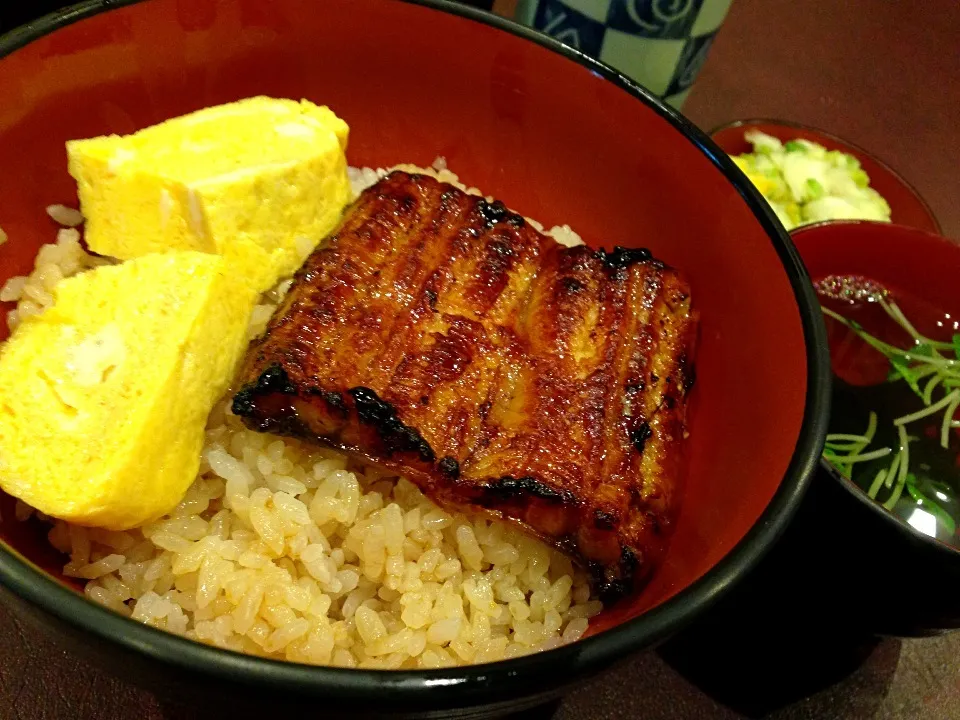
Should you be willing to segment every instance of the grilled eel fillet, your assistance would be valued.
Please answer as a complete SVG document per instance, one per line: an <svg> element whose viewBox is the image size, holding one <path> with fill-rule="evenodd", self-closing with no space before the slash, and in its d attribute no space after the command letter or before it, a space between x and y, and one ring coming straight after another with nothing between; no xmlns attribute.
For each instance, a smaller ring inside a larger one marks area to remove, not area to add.
<svg viewBox="0 0 960 720"><path fill-rule="evenodd" d="M232 409L253 429L318 440L409 478L437 503L452 509L481 510L519 523L583 563L591 572L597 592L608 601L630 592L647 576L662 554L677 509L680 447L685 431L685 397L694 379L691 359L697 323L688 286L679 274L642 250L593 251L585 246L567 248L538 232L519 215L428 176L397 171L364 192L347 214L338 232L306 261L264 335L250 347Z"/></svg>

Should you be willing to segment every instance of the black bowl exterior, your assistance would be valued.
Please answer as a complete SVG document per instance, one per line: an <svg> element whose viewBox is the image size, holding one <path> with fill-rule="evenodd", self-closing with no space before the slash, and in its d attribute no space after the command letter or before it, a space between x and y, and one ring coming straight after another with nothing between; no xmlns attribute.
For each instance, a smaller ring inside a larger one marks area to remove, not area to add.
<svg viewBox="0 0 960 720"><path fill-rule="evenodd" d="M403 719L460 718L475 720L500 717L542 706L562 696L576 684L564 685L551 683L557 668L550 662L536 669L548 690L519 697L502 698L492 691L487 702L463 704L452 698L442 703L432 692L399 698L385 689L385 682L378 689L375 681L369 681L369 691L362 699L324 693L323 683L317 683L316 692L306 693L273 683L270 677L263 677L255 684L244 682L235 674L227 672L218 675L160 661L133 648L120 646L105 638L92 635L70 622L54 616L0 586L0 601L26 627L45 635L63 650L155 695L162 706L170 708L175 718L182 712L189 717L274 717L287 714L303 717L321 716L332 719L382 718Z"/></svg>
<svg viewBox="0 0 960 720"><path fill-rule="evenodd" d="M249 711L255 702L279 698L294 705L303 702L313 709L343 708L351 714L482 717L532 707L560 694L573 683L588 678L633 653L655 646L717 601L750 570L779 537L799 505L817 465L826 431L830 378L825 331L813 289L797 253L783 229L759 194L725 154L691 123L619 73L550 38L506 20L443 0L404 0L495 26L571 59L633 96L676 128L726 175L755 215L781 259L795 295L807 349L807 386L803 426L784 479L762 515L738 545L703 577L661 605L609 631L547 653L485 665L434 671L369 671L305 666L238 654L209 647L131 621L94 604L45 575L15 551L0 544L0 586L6 587L5 598L19 613L55 633L65 645L125 677L166 696L233 699L242 710ZM143 0L88 0L0 38L0 57L55 29L116 7L130 5Z"/></svg>
<svg viewBox="0 0 960 720"><path fill-rule="evenodd" d="M749 575L714 608L705 613L663 646L664 655L674 664L711 677L758 674L752 664L761 656L764 671L788 675L795 657L817 657L827 648L853 647L875 636L920 637L934 635L960 628L960 552L922 535L889 513L823 462L793 521L781 539Z"/></svg>
<svg viewBox="0 0 960 720"><path fill-rule="evenodd" d="M825 689L849 675L872 652L881 636L919 637L938 634L960 627L960 553L917 533L867 497L823 462L794 520L780 540L749 575L718 604L664 644L658 652L677 671L715 699L751 717L759 717Z"/></svg>
<svg viewBox="0 0 960 720"><path fill-rule="evenodd" d="M822 584L835 595L838 609L849 618L849 623L878 634L894 636L926 636L960 628L960 551L920 533L870 499L862 491L822 462L811 492L797 518L797 534L803 533L810 545L813 556L821 558Z"/></svg>

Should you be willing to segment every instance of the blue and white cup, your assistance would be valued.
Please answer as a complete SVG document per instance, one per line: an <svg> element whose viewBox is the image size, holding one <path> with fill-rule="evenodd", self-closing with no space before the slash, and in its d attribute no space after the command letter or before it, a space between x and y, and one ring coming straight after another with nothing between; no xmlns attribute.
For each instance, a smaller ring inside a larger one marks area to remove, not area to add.
<svg viewBox="0 0 960 720"><path fill-rule="evenodd" d="M708 54L711 45L726 15L732 0L518 0L516 19L619 70L677 109L681 107Z"/></svg>

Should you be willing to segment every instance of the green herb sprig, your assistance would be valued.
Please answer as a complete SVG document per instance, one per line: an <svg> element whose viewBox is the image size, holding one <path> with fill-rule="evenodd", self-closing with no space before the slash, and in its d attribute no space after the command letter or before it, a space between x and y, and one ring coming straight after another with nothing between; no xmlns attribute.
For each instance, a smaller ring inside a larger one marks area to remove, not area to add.
<svg viewBox="0 0 960 720"><path fill-rule="evenodd" d="M867 429L863 435L847 434L831 434L827 436L823 455L844 477L851 478L855 464L875 460L892 455L889 466L878 471L867 491L871 499L876 499L882 486L891 491L882 506L889 510L893 509L905 490L918 503L934 514L951 534L956 531L957 522L943 507L922 492L918 485L916 476L910 472L910 443L918 438L908 435L906 426L941 412L940 445L948 449L951 428L960 427L960 423L954 417L960 404L960 334L953 335L951 343L936 341L920 334L895 303L883 297L877 297L873 300L914 339L914 345L906 349L896 347L869 334L857 323L827 308L822 308L823 313L846 326L871 347L889 359L891 370L888 381L904 381L923 403L921 410L896 418L893 422L898 434L899 446L896 450L888 447L867 451L874 438L877 427L877 415L871 411Z"/></svg>

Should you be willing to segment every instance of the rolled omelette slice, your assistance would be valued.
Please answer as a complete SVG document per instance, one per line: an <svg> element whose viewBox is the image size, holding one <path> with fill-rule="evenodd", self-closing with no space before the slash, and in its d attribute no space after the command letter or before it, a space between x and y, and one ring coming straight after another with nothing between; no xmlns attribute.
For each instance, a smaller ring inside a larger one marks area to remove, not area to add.
<svg viewBox="0 0 960 720"><path fill-rule="evenodd" d="M147 255L120 265L104 266L62 281L54 290L54 304L42 314L26 319L0 349L0 487L43 513L78 524L117 530L132 528L158 518L175 507L197 475L206 422L212 407L228 386L245 345L247 324L256 293L231 279L226 262L219 256L190 251Z"/></svg>
<svg viewBox="0 0 960 720"><path fill-rule="evenodd" d="M262 292L295 271L317 244L336 226L351 195L345 155L349 126L330 110L307 101L255 97L177 117L127 136L107 136L67 142L69 173L76 179L82 214L86 217L85 240L93 252L125 260L167 250L192 250L225 255L238 277Z"/></svg>

